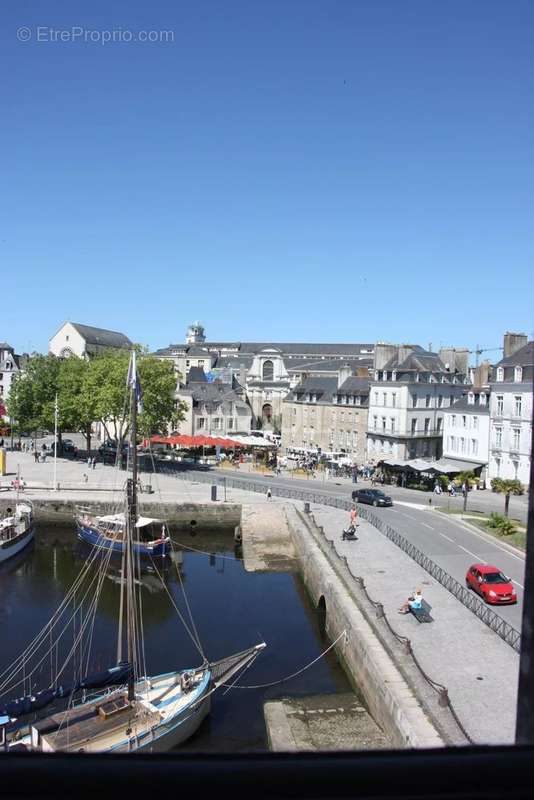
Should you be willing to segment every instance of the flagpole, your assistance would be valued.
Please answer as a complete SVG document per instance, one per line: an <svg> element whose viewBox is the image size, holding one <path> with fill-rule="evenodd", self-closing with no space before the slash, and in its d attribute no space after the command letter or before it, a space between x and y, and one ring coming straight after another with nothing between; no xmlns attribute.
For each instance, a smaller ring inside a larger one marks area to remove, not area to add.
<svg viewBox="0 0 534 800"><path fill-rule="evenodd" d="M57 446L58 424L58 399L57 392L55 397L54 430L54 462L53 483L53 487L54 491L57 491Z"/></svg>

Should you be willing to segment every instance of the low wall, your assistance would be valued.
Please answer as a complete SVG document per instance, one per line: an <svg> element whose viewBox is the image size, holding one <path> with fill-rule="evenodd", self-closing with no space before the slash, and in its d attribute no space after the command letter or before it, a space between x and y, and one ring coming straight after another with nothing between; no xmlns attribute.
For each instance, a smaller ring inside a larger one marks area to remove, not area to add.
<svg viewBox="0 0 534 800"><path fill-rule="evenodd" d="M302 576L313 603L318 607L322 598L326 606L326 630L332 640L337 639L344 630L347 634L336 647L336 651L347 672L362 694L372 716L386 734L394 747L443 747L445 742L431 723L416 696L373 631L341 580L305 525L295 508L286 505L288 526L301 563Z"/></svg>
<svg viewBox="0 0 534 800"><path fill-rule="evenodd" d="M234 532L234 528L241 523L241 505L228 503L165 503L140 500L139 510L142 515L159 519L163 519L173 525L174 530L191 530L191 523L195 521L194 530L229 531ZM96 513L116 513L117 505L105 501L44 499L32 499L36 522L45 525L65 525L73 521L77 506L82 506ZM0 513L4 513L8 506L13 507L14 501L1 500Z"/></svg>

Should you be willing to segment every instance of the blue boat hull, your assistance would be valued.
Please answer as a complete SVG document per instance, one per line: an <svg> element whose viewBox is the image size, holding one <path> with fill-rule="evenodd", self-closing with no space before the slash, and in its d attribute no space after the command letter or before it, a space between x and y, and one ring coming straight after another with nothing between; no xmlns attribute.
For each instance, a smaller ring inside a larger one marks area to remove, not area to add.
<svg viewBox="0 0 534 800"><path fill-rule="evenodd" d="M105 536L98 530L90 526L83 526L76 522L79 539L91 545L106 550L110 550L117 553L122 553L124 550L124 542L109 538ZM145 543L137 541L133 543L134 553L143 556L166 556L170 551L170 544L167 542L163 542L150 546Z"/></svg>
<svg viewBox="0 0 534 800"><path fill-rule="evenodd" d="M34 527L32 523L30 528L13 542L3 542L0 548L0 564L14 556L28 546L34 540Z"/></svg>

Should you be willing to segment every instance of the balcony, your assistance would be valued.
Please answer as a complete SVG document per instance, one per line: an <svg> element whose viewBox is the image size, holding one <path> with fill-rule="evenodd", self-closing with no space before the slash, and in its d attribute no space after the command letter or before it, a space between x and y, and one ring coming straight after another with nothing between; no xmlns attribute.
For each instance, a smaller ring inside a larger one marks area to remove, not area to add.
<svg viewBox="0 0 534 800"><path fill-rule="evenodd" d="M367 436L373 436L384 437L390 439L397 439L395 440L404 439L426 438L437 437L443 437L443 429L435 429L428 429L428 431L421 430L417 430L414 432L400 432L396 431L394 432L386 430L386 431L377 429L375 430L367 430Z"/></svg>

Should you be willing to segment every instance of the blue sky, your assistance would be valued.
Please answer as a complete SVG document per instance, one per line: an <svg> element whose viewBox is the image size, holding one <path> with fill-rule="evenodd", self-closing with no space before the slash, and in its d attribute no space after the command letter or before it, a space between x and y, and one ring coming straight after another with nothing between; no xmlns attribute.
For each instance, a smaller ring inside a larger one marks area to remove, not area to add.
<svg viewBox="0 0 534 800"><path fill-rule="evenodd" d="M272 0L80 2L17 2L2 6L3 121L0 142L3 155L0 236L5 291L0 336L18 350L46 350L48 339L66 319L118 330L154 348L183 340L187 323L200 318L210 339L269 341L392 341L496 347L506 329L532 333L533 213L534 4L528 0L422 0ZM173 41L133 42L139 31L172 31ZM106 31L114 31L115 42L102 43Z"/></svg>

